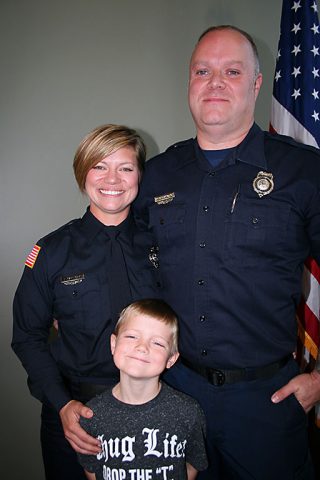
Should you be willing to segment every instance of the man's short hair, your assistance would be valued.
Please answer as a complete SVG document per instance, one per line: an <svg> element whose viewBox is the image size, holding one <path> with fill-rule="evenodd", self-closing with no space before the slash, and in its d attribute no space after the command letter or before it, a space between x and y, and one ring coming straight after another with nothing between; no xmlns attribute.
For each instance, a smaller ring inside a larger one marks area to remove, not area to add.
<svg viewBox="0 0 320 480"><path fill-rule="evenodd" d="M198 42L207 34L214 31L230 30L235 31L244 36L249 43L252 49L253 54L255 63L255 75L257 76L260 72L260 68L259 55L257 47L251 35L245 31L235 26L226 24L227 25L222 25L212 26L208 27L200 36L198 40Z"/></svg>

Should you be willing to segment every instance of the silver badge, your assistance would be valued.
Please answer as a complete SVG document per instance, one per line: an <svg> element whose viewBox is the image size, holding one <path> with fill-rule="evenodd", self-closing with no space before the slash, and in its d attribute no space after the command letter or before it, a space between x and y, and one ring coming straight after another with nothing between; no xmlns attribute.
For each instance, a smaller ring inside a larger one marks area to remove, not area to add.
<svg viewBox="0 0 320 480"><path fill-rule="evenodd" d="M273 175L270 173L259 171L255 179L253 181L253 185L254 191L258 194L260 198L270 193L271 193L274 188Z"/></svg>
<svg viewBox="0 0 320 480"><path fill-rule="evenodd" d="M159 262L158 255L157 255L159 251L159 247L155 245L151 247L149 251L149 259L152 264L153 264L154 268L159 268Z"/></svg>

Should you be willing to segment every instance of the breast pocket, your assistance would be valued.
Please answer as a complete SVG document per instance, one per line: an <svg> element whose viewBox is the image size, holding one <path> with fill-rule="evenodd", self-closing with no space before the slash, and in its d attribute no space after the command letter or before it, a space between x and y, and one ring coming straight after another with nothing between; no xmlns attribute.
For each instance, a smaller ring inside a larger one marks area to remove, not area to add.
<svg viewBox="0 0 320 480"><path fill-rule="evenodd" d="M229 213L225 221L224 236L224 260L227 264L244 267L258 266L262 264L266 265L266 262L275 260L285 247L287 230L290 213L290 207L276 204L263 204L262 202L246 201L242 199L237 206L233 213Z"/></svg>
<svg viewBox="0 0 320 480"><path fill-rule="evenodd" d="M66 329L73 328L77 328L83 330L91 330L97 327L101 322L102 303L101 292L101 285L97 277L91 274L85 274L84 278L81 282L73 284L68 282L64 283L62 278L58 278L54 288L55 296L54 311L54 315L57 319L61 327Z"/></svg>
<svg viewBox="0 0 320 480"><path fill-rule="evenodd" d="M156 238L159 248L159 254L160 264L167 264L172 265L180 263L182 260L182 244L184 243L186 235L186 226L185 224L186 208L184 204L176 204L156 205L156 204L149 208L149 224Z"/></svg>

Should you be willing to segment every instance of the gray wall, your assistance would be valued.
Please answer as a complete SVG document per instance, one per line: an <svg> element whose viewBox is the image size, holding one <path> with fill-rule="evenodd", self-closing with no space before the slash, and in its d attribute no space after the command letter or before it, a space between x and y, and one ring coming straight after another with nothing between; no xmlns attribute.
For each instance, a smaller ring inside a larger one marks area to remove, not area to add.
<svg viewBox="0 0 320 480"><path fill-rule="evenodd" d="M2 0L0 18L1 73L0 78L1 105L0 156L1 166L0 183L1 253L1 337L1 461L2 476L9 475L11 480L28 478L35 480L43 478L38 434L40 405L28 392L25 373L10 349L12 297L22 271L25 258L37 239L70 219L81 215L86 203L76 188L72 172L72 160L75 149L83 136L97 125L109 122L128 124L142 132L148 146L150 156L162 150L171 143L195 135L186 100L187 68L190 53L199 34L210 24L231 23L252 32L260 50L264 84L258 103L257 118L262 127L268 128L274 61L278 43L281 0L90 0Z"/></svg>

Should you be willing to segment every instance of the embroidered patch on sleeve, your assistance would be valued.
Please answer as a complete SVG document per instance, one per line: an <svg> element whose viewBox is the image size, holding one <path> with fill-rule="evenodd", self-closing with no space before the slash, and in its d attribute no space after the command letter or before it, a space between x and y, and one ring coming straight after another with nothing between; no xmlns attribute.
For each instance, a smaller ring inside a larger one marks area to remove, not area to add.
<svg viewBox="0 0 320 480"><path fill-rule="evenodd" d="M35 244L32 250L29 254L25 262L25 265L32 269L34 266L37 259L39 253L41 249L41 247Z"/></svg>

